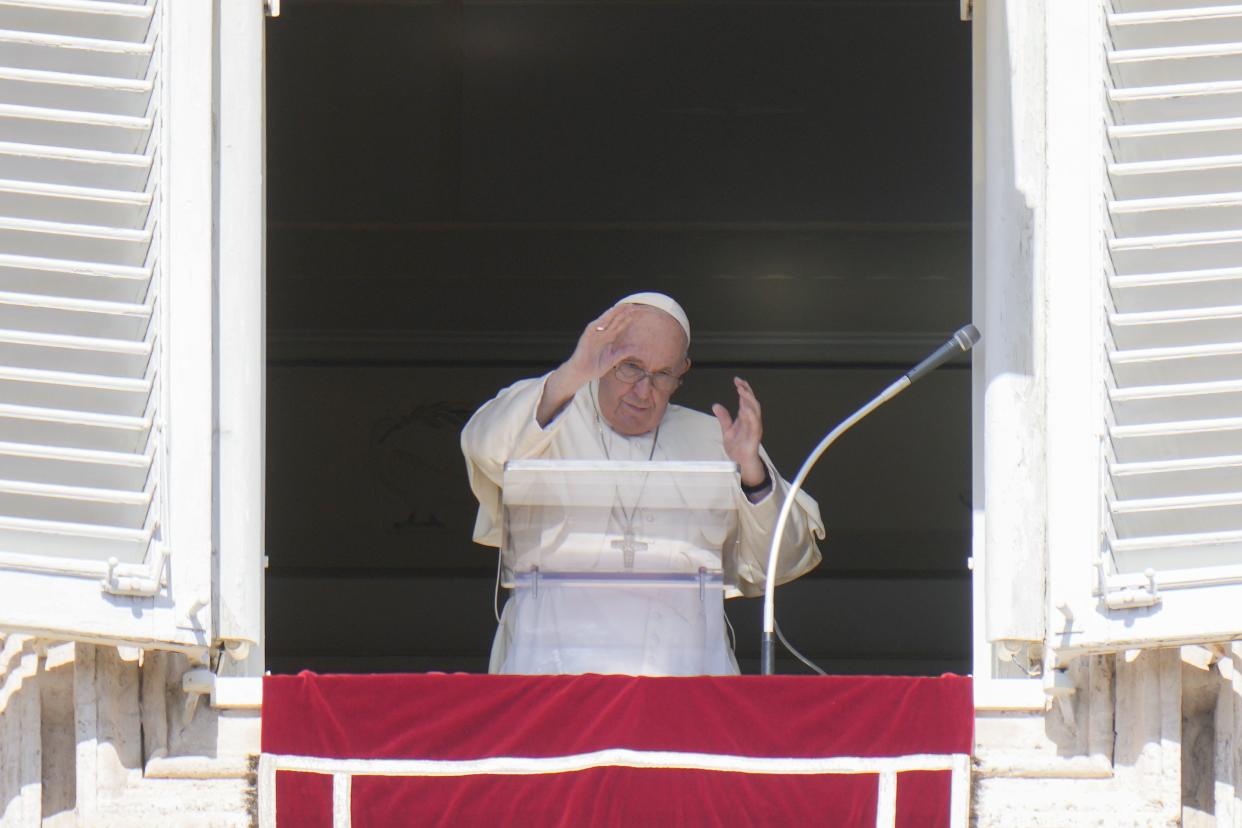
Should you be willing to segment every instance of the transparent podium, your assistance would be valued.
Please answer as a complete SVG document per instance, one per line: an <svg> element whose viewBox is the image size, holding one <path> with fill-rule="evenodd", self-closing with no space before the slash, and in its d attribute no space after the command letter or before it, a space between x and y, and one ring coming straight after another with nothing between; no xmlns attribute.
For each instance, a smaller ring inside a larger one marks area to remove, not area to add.
<svg viewBox="0 0 1242 828"><path fill-rule="evenodd" d="M739 471L732 462L641 462L528 460L507 462L504 473L501 584L513 590L505 609L501 634L508 636L500 672L522 674L583 673L620 673L634 675L689 675L734 674L738 669L724 631L723 597L737 593L735 558L738 536Z"/></svg>

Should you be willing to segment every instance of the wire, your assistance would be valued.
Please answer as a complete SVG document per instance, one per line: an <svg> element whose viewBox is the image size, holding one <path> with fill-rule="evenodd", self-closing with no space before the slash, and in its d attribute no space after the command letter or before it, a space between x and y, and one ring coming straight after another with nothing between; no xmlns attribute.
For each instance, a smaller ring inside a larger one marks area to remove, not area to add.
<svg viewBox="0 0 1242 828"><path fill-rule="evenodd" d="M911 385L909 376L903 375L863 407L857 411L827 434L806 459L793 481L788 486L773 532L766 573L763 614L763 637L761 643L761 673L767 676L774 673L775 590L777 577L780 546L785 527L795 503L796 496L801 490L806 478L814 464L829 446L846 431L872 411Z"/></svg>
<svg viewBox="0 0 1242 828"><path fill-rule="evenodd" d="M497 568L494 589L494 596L493 605L494 615L498 625L501 623L499 604L499 596L502 568L502 550L497 549Z"/></svg>
<svg viewBox="0 0 1242 828"><path fill-rule="evenodd" d="M778 622L774 622L776 635L783 646L804 664L818 674L824 676L828 675L825 671L806 657L793 646L784 636Z"/></svg>

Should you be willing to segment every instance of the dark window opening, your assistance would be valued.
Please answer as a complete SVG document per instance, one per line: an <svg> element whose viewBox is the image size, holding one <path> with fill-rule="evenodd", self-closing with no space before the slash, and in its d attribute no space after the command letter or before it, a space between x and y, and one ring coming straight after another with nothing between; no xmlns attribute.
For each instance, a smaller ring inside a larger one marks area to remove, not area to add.
<svg viewBox="0 0 1242 828"><path fill-rule="evenodd" d="M613 300L636 290L663 290L682 301L695 328L694 369L674 401L700 409L729 399L732 374L749 378L765 407L765 446L788 478L824 433L970 317L970 46L956 0L753 2L405 2L307 0L268 23L268 254L267 659L272 671L485 671L491 639L495 551L470 541L475 511L458 445L458 430L475 407L513 380L546 372L569 354L581 326ZM961 364L942 370L863 422L826 455L807 483L829 526L822 567L778 592L778 616L788 637L829 672L923 674L970 671L970 380ZM760 601L728 601L743 672L757 672ZM806 671L782 651L778 672Z"/></svg>

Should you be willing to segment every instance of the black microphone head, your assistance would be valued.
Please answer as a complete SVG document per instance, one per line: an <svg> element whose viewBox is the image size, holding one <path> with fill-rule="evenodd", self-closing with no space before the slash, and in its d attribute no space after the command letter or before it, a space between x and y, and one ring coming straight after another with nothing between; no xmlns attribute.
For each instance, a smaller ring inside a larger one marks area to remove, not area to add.
<svg viewBox="0 0 1242 828"><path fill-rule="evenodd" d="M981 332L972 324L967 324L958 330L953 337L954 340L963 352L967 352L976 344L981 340Z"/></svg>

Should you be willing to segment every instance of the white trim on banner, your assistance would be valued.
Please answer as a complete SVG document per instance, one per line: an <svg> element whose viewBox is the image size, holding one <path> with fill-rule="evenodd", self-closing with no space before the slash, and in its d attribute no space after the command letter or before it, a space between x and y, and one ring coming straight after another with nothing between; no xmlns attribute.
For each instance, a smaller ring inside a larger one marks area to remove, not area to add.
<svg viewBox="0 0 1242 828"><path fill-rule="evenodd" d="M462 760L414 759L343 759L296 755L264 754L260 757L258 778L259 828L276 828L275 780L277 770L329 775L333 777L333 828L348 828L351 823L351 793L353 776L424 777L454 777L480 775L537 775L575 772L601 767L623 767L649 769L697 770L768 775L837 775L876 774L878 779L877 828L887 828L895 824L898 774L909 771L951 771L950 828L966 828L968 809L970 759L966 754L917 754L889 757L861 757L845 756L789 758L663 751L645 751L616 748L579 754L543 757L491 757Z"/></svg>

